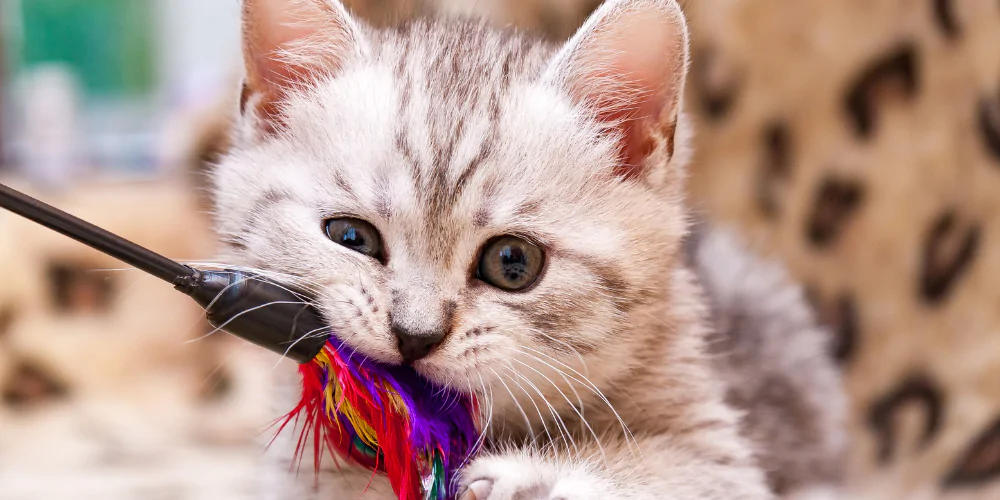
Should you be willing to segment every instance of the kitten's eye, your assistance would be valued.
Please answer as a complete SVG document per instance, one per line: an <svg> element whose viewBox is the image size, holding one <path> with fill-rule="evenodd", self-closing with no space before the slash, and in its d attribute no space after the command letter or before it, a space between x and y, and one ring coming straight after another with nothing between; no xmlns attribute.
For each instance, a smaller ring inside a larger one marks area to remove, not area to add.
<svg viewBox="0 0 1000 500"><path fill-rule="evenodd" d="M542 268L544 256L542 250L528 241L512 236L502 236L488 243L482 253L478 267L478 278L498 288L508 291L521 291L535 282Z"/></svg>
<svg viewBox="0 0 1000 500"><path fill-rule="evenodd" d="M335 242L350 249L377 259L381 259L382 253L382 247L380 234L371 224L362 220L350 218L340 218L338 219L330 219L325 222L325 229L329 238Z"/></svg>

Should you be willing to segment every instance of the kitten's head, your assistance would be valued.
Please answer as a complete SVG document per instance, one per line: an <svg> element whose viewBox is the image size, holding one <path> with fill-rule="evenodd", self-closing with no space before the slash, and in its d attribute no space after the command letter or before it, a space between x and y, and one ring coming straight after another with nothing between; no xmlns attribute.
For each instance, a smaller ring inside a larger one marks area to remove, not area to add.
<svg viewBox="0 0 1000 500"><path fill-rule="evenodd" d="M551 47L523 36L464 21L419 22L389 31L374 30L353 19L337 0L244 0L246 77L234 150L219 164L216 177L218 228L241 264L299 277L315 286L320 307L336 335L365 355L389 363L408 363L433 380L464 390L478 390L511 370L531 380L533 369L555 363L578 364L590 359L590 377L624 368L626 355L641 346L655 309L667 301L667 285L685 225L681 204L680 103L687 60L687 34L682 14L674 0L609 0L564 47Z"/></svg>

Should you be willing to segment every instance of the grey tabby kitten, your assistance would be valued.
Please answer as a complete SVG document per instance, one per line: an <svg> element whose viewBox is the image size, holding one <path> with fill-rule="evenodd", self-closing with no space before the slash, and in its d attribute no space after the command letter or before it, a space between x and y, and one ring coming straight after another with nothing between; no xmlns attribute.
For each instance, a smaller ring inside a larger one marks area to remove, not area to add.
<svg viewBox="0 0 1000 500"><path fill-rule="evenodd" d="M461 478L465 499L761 499L822 494L837 483L843 441L839 425L843 403L836 373L824 355L821 337L796 290L785 285L783 274L746 256L727 235L711 231L683 251L688 218L682 198L688 129L680 109L689 54L685 17L674 0L609 0L564 46L554 47L526 36L467 21L429 20L380 31L356 21L337 0L244 0L245 82L233 150L220 162L215 177L219 233L232 245L232 260L312 287L333 331L361 353L386 363L407 363L435 382L478 394L486 413L488 448L468 465ZM393 498L386 481L349 465L325 467L319 480L287 473L291 450L273 449L274 498Z"/></svg>

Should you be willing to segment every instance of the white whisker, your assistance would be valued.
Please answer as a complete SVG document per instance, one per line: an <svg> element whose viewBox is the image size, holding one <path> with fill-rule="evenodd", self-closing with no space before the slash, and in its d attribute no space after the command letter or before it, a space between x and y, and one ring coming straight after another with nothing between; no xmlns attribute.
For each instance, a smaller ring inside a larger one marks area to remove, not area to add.
<svg viewBox="0 0 1000 500"><path fill-rule="evenodd" d="M500 374L490 367L489 370L494 374L496 378L504 387L510 396L511 399L518 409L525 421L527 430L533 441L536 439L533 427L527 414L507 384L503 380Z"/></svg>
<svg viewBox="0 0 1000 500"><path fill-rule="evenodd" d="M286 359L289 352L301 341L308 338L316 338L320 336L320 332L322 332L329 329L328 325L323 327L317 328L308 332L298 339L292 342L272 368L272 371L278 368L282 361Z"/></svg>
<svg viewBox="0 0 1000 500"><path fill-rule="evenodd" d="M533 367L513 357L513 360L531 370L546 380L565 400L569 406L578 416L581 420L581 422L586 428L594 439L598 447L605 462L607 462L607 457L603 445L598 436L590 424L586 419L581 411L575 407L563 391L547 376ZM571 388L572 386L564 375L563 378ZM583 407L582 400L579 406Z"/></svg>
<svg viewBox="0 0 1000 500"><path fill-rule="evenodd" d="M576 442L561 416L537 385L535 384L522 374L516 371L510 371L515 375L532 388L539 396L551 415L562 440L567 449L572 448L574 451L579 452L579 448Z"/></svg>
<svg viewBox="0 0 1000 500"><path fill-rule="evenodd" d="M230 318L221 325L218 326L208 333L198 338L186 341L185 344L187 344L203 340L216 333L225 329L225 327L233 321L245 314L270 306L275 305L287 304L290 305L308 305L304 303L296 301L275 301L260 305L244 310Z"/></svg>
<svg viewBox="0 0 1000 500"><path fill-rule="evenodd" d="M621 427L625 435L631 446L635 446L635 451L639 451L637 442L634 436L620 415L608 399L598 387L586 376L567 364L541 351L525 346L520 347L527 349L540 355L562 366L576 375L579 379L568 374L566 374L589 389L611 410ZM540 359L537 361L547 364Z"/></svg>

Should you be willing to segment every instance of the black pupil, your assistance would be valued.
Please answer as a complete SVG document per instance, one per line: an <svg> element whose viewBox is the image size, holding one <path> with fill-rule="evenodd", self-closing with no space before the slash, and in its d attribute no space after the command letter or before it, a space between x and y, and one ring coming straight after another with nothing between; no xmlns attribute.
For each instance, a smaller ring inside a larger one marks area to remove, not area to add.
<svg viewBox="0 0 1000 500"><path fill-rule="evenodd" d="M355 227L349 227L345 229L341 238L341 243L346 246L351 247L360 247L365 246L365 239L361 232Z"/></svg>
<svg viewBox="0 0 1000 500"><path fill-rule="evenodd" d="M501 271L505 279L512 284L517 284L527 277L528 257L522 248L509 245L502 247L500 252L501 264Z"/></svg>
<svg viewBox="0 0 1000 500"><path fill-rule="evenodd" d="M480 258L476 277L493 286L508 291L521 291L525 289L535 281L543 265L544 256L541 250L532 244L520 238L512 236L505 236L492 241L483 252Z"/></svg>

